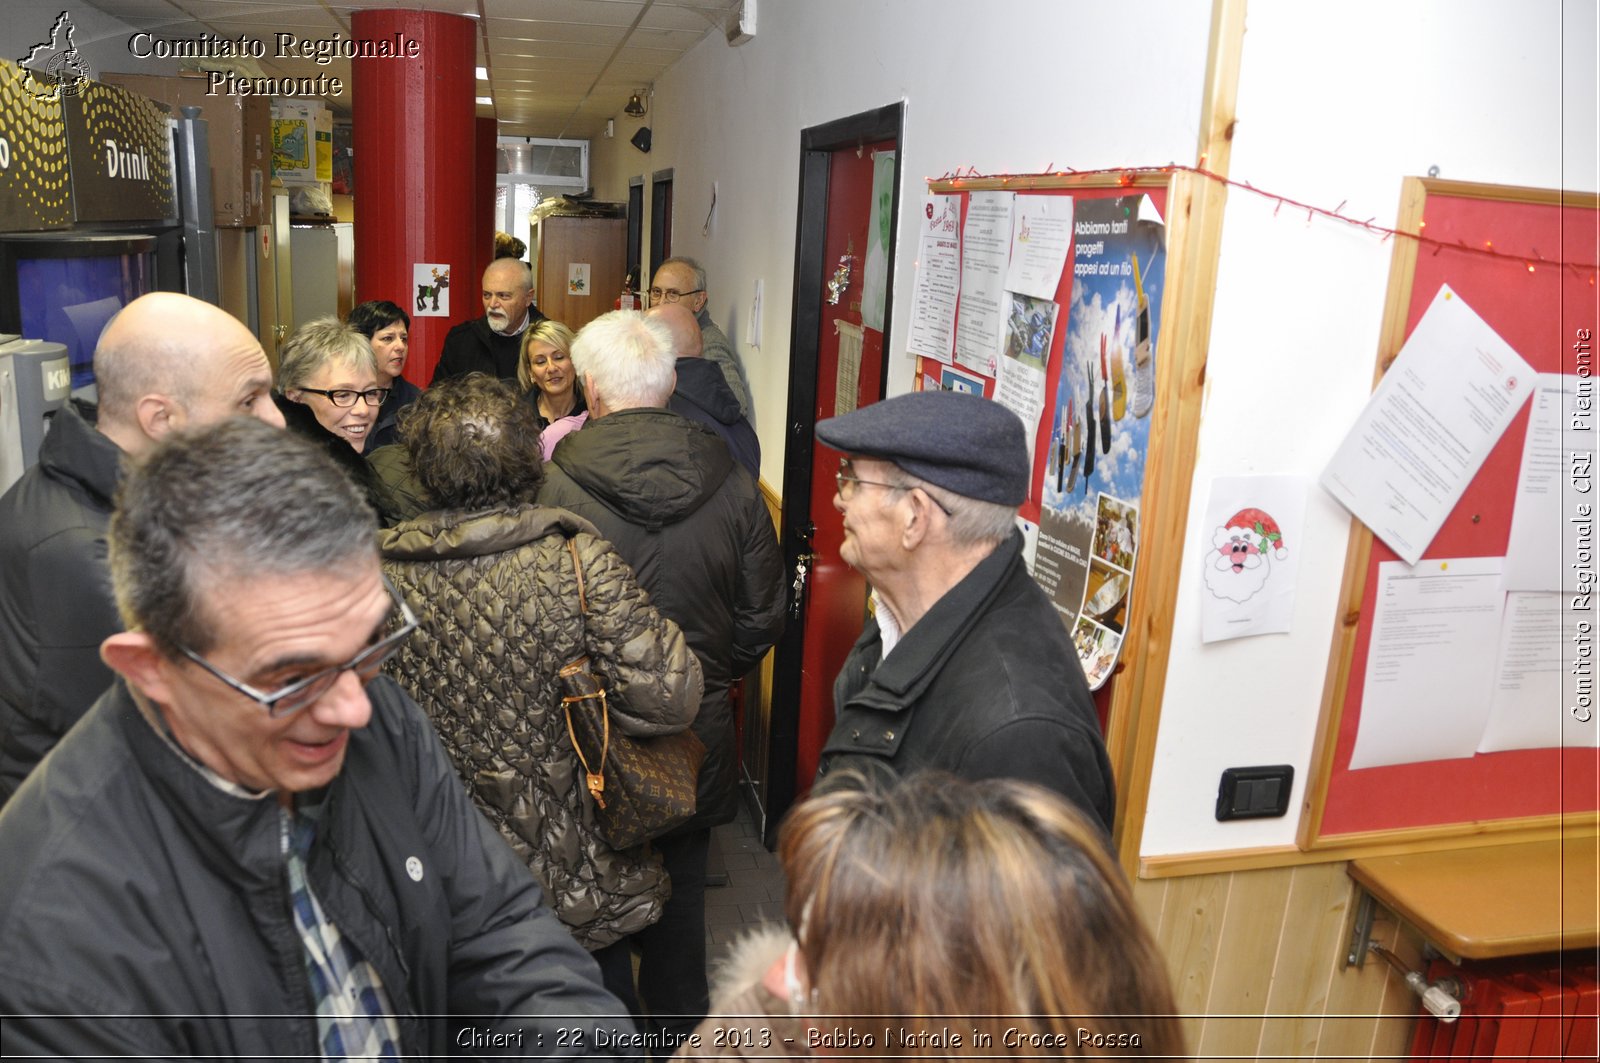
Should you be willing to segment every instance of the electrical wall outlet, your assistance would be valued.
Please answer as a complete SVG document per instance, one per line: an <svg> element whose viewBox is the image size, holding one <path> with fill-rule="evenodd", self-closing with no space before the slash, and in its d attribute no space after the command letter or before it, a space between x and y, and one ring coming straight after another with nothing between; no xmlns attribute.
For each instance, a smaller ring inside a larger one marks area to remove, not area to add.
<svg viewBox="0 0 1600 1063"><path fill-rule="evenodd" d="M1224 770L1221 777L1214 816L1219 821L1252 818L1274 818L1286 815L1292 789L1294 770L1291 764L1229 768Z"/></svg>

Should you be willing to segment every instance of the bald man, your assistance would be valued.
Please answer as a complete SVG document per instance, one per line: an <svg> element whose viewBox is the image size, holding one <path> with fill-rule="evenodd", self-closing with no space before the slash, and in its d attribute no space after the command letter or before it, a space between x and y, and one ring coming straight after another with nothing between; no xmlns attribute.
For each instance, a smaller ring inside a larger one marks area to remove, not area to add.
<svg viewBox="0 0 1600 1063"><path fill-rule="evenodd" d="M102 332L94 356L99 409L70 405L56 414L40 448L39 460L0 499L0 805L5 802L34 767L111 682L111 672L100 662L99 643L121 629L106 567L106 530L125 457L141 454L170 433L242 413L282 428L283 420L271 398L272 371L260 343L239 321L212 305L175 293L154 293L135 300L113 317Z"/></svg>
<svg viewBox="0 0 1600 1063"><path fill-rule="evenodd" d="M758 479L760 475L760 448L758 439L719 367L703 358L702 331L693 313L680 302L656 304L645 315L664 324L672 338L676 364L676 384L668 406L673 412L706 425L721 437L736 461Z"/></svg>
<svg viewBox="0 0 1600 1063"><path fill-rule="evenodd" d="M528 328L545 317L534 305L531 268L525 263L514 258L501 258L492 262L483 273L481 297L485 316L456 324L447 334L431 380L433 384L475 371L498 377L520 389L517 378L523 336Z"/></svg>

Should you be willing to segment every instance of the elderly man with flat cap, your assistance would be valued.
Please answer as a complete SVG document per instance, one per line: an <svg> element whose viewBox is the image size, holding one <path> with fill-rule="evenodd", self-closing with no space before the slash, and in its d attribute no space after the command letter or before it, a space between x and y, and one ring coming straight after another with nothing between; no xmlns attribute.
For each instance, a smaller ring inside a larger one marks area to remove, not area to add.
<svg viewBox="0 0 1600 1063"><path fill-rule="evenodd" d="M1014 414L989 399L956 392L921 392L893 398L817 424L817 437L842 453L834 505L843 518L842 558L871 582L876 606L835 684L836 723L824 746L818 782L848 766L904 774L920 769L941 769L965 778L1015 777L1043 785L1069 798L1110 833L1114 811L1113 777L1087 684L1059 612L1026 570L1014 517L1027 492L1029 465L1023 425Z"/></svg>

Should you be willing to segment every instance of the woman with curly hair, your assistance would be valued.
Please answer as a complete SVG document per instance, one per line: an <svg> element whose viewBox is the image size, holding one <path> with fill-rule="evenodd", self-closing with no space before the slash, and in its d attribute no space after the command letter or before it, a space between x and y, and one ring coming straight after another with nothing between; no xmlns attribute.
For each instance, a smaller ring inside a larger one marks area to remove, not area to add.
<svg viewBox="0 0 1600 1063"><path fill-rule="evenodd" d="M702 670L678 627L656 611L617 552L582 517L532 503L543 478L534 411L507 384L477 373L436 384L401 414L401 437L432 510L379 533L385 572L419 617L420 627L386 668L428 713L476 802L543 884L550 903L580 942L597 955L609 984L632 984L626 945L607 951L604 947L655 922L670 888L658 857L643 847L616 851L600 836L563 713L560 668L584 653L605 681L612 726L634 737L672 733L689 727L702 694ZM580 567L588 612L578 605Z"/></svg>
<svg viewBox="0 0 1600 1063"><path fill-rule="evenodd" d="M1123 876L1095 826L1057 795L1034 784L1004 779L969 781L929 771L895 784L855 776L796 806L780 831L779 859L787 878L785 912L794 933L747 940L723 969L730 982L715 995L711 1017L700 1029L700 1054L909 1056L932 1059L1103 1055L1183 1057L1183 1040L1163 959L1142 923ZM763 1015L760 1022L719 1020L717 1016Z"/></svg>

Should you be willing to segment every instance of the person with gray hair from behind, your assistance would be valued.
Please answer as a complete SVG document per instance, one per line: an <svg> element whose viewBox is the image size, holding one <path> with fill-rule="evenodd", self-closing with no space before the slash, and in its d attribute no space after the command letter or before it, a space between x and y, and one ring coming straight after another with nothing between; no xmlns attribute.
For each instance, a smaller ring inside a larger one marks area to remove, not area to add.
<svg viewBox="0 0 1600 1063"><path fill-rule="evenodd" d="M657 609L681 628L704 671L704 694L692 728L708 748L699 781L696 816L686 826L655 842L671 881L671 896L658 923L596 953L611 984L631 989L630 941L639 948L638 991L656 1034L669 1038L687 1034L707 1009L704 888L711 827L734 818L737 759L729 688L758 662L781 633L785 606L781 559L773 523L754 479L736 464L720 438L704 426L665 409L676 380L671 339L664 326L635 311L611 311L579 331L571 352L592 412L588 424L557 444L537 501L569 510L592 522L631 567Z"/></svg>
<svg viewBox="0 0 1600 1063"><path fill-rule="evenodd" d="M290 434L239 418L164 441L143 458L121 488L110 532L110 565L125 630L106 639L101 651L119 678L0 813L0 935L7 957L0 969L0 1052L19 1055L129 1058L432 1058L466 1048L472 1054L582 1054L597 1042L626 1043L633 1030L618 1001L600 986L597 968L549 909L528 870L471 803L426 716L380 669L417 627L413 614L383 577L370 514L358 492L323 452Z"/></svg>
<svg viewBox="0 0 1600 1063"><path fill-rule="evenodd" d="M272 371L261 345L243 324L216 307L177 293L153 293L132 301L106 324L93 355L99 407L74 401L53 416L36 464L0 498L0 806L113 679L99 656L99 642L120 628L105 564L105 533L125 459L139 455L175 429L211 423L238 413L281 427L284 422L271 399Z"/></svg>
<svg viewBox="0 0 1600 1063"><path fill-rule="evenodd" d="M841 453L833 505L843 518L841 558L868 578L877 605L834 684L836 722L822 750L819 783L844 767L902 775L921 769L940 769L967 779L1017 778L1057 791L1084 811L1110 836L1114 813L1113 777L1090 692L1061 615L1025 567L1015 510L1027 498L1030 462L1021 419L995 401L959 392L926 391L891 398L816 424L817 439Z"/></svg>

